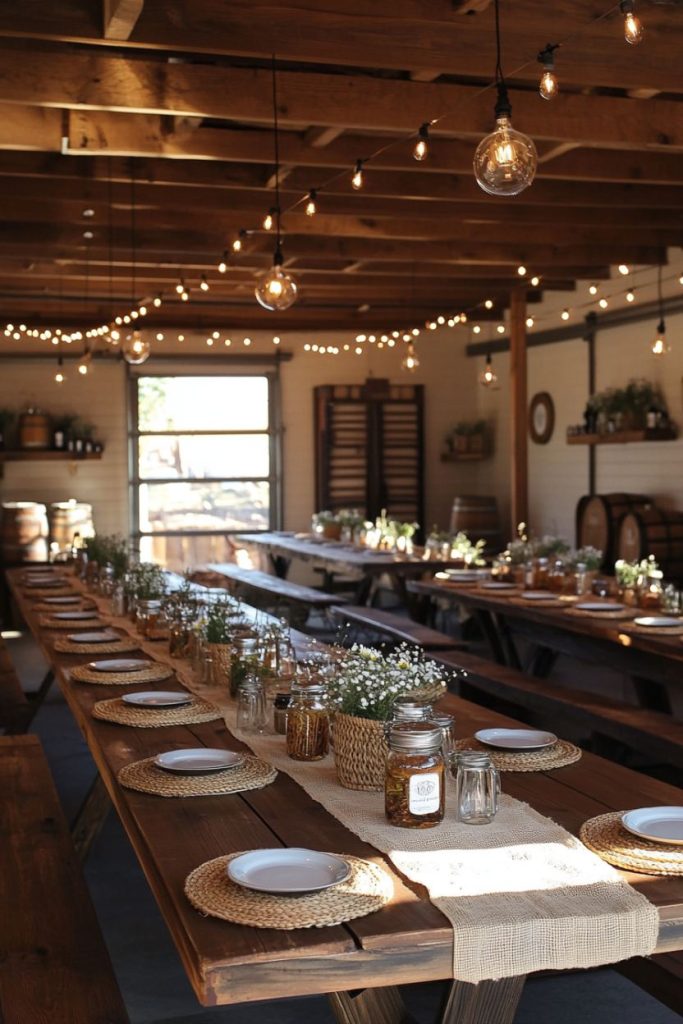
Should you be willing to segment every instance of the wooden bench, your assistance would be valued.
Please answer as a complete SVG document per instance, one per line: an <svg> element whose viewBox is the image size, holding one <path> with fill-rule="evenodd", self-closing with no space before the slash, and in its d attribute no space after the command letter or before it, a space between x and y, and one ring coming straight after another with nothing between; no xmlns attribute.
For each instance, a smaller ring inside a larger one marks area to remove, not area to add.
<svg viewBox="0 0 683 1024"><path fill-rule="evenodd" d="M0 636L0 730L9 735L25 733L44 700L54 680L54 673L49 669L38 690L29 694L24 692L4 639Z"/></svg>
<svg viewBox="0 0 683 1024"><path fill-rule="evenodd" d="M628 747L660 763L664 762L678 769L677 785L681 783L680 771L683 767L683 725L662 712L635 707L578 689L555 686L547 680L541 680L466 652L434 654L433 659L449 667L462 669L464 674L455 681L459 694L477 703L510 713L529 724L539 725L557 722L560 729L570 723L586 730L591 749L599 747L604 738ZM594 751L610 757L604 746Z"/></svg>
<svg viewBox="0 0 683 1024"><path fill-rule="evenodd" d="M71 1024L128 1024L129 1020L98 923L95 911L70 839L68 827L39 740L33 736L0 737L0 904L3 913L0 934L0 1020L10 1022L67 1021Z"/></svg>
<svg viewBox="0 0 683 1024"><path fill-rule="evenodd" d="M371 634L376 634L399 642L415 644L430 652L462 650L467 649L463 643L435 630L392 612L367 606L343 605L332 609L334 617L344 622L354 625Z"/></svg>
<svg viewBox="0 0 683 1024"><path fill-rule="evenodd" d="M289 611L293 611L299 624L304 621L310 611L314 611L326 616L332 607L345 602L345 598L320 591L310 587L294 583L276 576L257 570L243 568L231 563L223 563L209 565L209 573L193 573L193 580L215 586L222 586L238 597L248 598L254 603L265 597L269 606L277 612L284 607Z"/></svg>

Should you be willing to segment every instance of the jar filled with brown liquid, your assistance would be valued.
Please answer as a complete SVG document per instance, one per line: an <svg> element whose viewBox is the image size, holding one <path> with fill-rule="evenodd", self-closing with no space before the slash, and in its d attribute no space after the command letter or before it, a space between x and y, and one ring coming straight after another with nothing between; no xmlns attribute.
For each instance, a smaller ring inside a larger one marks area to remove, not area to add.
<svg viewBox="0 0 683 1024"><path fill-rule="evenodd" d="M290 758L300 761L313 761L322 759L327 755L329 748L329 714L326 704L326 694L324 686L317 684L307 685L292 683L292 698L287 711L286 740L287 752Z"/></svg>
<svg viewBox="0 0 683 1024"><path fill-rule="evenodd" d="M394 826L406 828L428 828L436 826L443 820L445 804L444 763L442 752L443 733L440 727L428 721L416 722L399 722L390 729L388 738L390 751L387 760L385 780L385 813L388 821Z"/></svg>

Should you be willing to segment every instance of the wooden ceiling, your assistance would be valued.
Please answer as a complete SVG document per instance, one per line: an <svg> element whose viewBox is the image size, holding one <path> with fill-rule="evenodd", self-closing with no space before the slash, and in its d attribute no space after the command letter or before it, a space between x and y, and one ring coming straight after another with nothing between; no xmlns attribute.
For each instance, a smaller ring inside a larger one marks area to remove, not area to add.
<svg viewBox="0 0 683 1024"><path fill-rule="evenodd" d="M131 0L24 0L0 5L0 291L4 318L33 324L92 326L161 291L166 300L152 315L159 327L393 328L494 300L491 316L500 316L521 263L549 289L571 290L576 279L604 279L615 264L650 265L666 260L666 248L683 244L683 0L640 0L637 8L647 33L639 48L625 44L618 5L608 14L610 0L501 0L504 69L509 75L514 123L537 143L540 160L536 182L518 198L487 197L472 178L472 157L477 141L492 128L494 94L481 88L491 82L495 60L492 5L487 0ZM300 285L300 301L283 315L267 314L253 300L254 275L270 265L274 239L260 225L274 198L270 59L277 54L285 260ZM565 39L556 59L562 94L550 104L538 96L538 49ZM440 116L426 162L415 162L409 137L424 122ZM222 252L243 227L251 233L224 275L216 270ZM349 186L353 163L394 142L367 165L361 193ZM130 214L132 174L136 180L136 283L132 283ZM306 217L301 199L310 188L319 188L317 216ZM173 291L180 275L191 290L190 302L180 302ZM200 274L206 274L211 291L199 292Z"/></svg>

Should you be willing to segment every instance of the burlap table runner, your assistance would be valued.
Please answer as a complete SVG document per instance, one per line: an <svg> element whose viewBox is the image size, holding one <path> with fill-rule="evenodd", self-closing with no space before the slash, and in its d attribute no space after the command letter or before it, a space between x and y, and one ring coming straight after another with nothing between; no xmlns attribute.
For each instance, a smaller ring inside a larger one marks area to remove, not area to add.
<svg viewBox="0 0 683 1024"><path fill-rule="evenodd" d="M265 787L274 781L278 772L269 764L257 757L247 755L242 765L224 771L199 775L182 775L168 772L155 766L153 757L134 762L123 767L118 773L118 781L126 788L164 797L195 797L211 795L227 795Z"/></svg>
<svg viewBox="0 0 683 1024"><path fill-rule="evenodd" d="M581 826L580 837L586 846L607 862L623 869L642 873L669 876L683 876L683 846L649 841L633 834L623 827L621 819L624 812L610 812L588 820Z"/></svg>
<svg viewBox="0 0 683 1024"><path fill-rule="evenodd" d="M114 723L142 728L152 728L203 723L222 718L222 713L214 705L193 696L191 703L183 706L164 708L145 708L128 704L119 698L110 699L97 702L92 709L93 717Z"/></svg>
<svg viewBox="0 0 683 1024"><path fill-rule="evenodd" d="M582 755L581 749L569 741L560 739L550 747L539 750L527 751L515 751L494 749L472 737L459 740L455 743L456 750L481 750L489 755L494 766L502 772L530 772L547 771L567 766L579 760Z"/></svg>
<svg viewBox="0 0 683 1024"><path fill-rule="evenodd" d="M227 864L242 853L236 853L206 862L194 870L186 879L185 892L192 905L203 914L254 927L284 930L337 925L375 912L389 901L393 893L393 883L388 873L373 863L348 855L343 855L351 866L352 874L348 880L324 891L292 897L255 892L233 883L227 876Z"/></svg>
<svg viewBox="0 0 683 1024"><path fill-rule="evenodd" d="M128 685L143 684L163 681L171 677L174 673L172 668L163 664L151 661L148 668L132 672L114 672L98 671L85 666L76 667L70 670L71 677L80 682L96 685Z"/></svg>

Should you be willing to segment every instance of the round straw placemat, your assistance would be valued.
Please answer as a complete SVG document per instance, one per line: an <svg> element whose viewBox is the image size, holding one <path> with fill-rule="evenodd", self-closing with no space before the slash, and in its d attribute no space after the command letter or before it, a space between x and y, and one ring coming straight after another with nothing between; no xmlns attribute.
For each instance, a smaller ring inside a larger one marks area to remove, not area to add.
<svg viewBox="0 0 683 1024"><path fill-rule="evenodd" d="M92 611L97 614L96 606L79 601L78 603L71 603L65 606L45 603L44 599L40 599L40 602L33 604L33 612L42 612L54 615L55 612L64 611Z"/></svg>
<svg viewBox="0 0 683 1024"><path fill-rule="evenodd" d="M96 613L93 617L88 619L76 618L57 620L51 617L43 616L39 616L39 624L42 628L55 629L64 629L72 631L76 629L90 630L96 628L101 628L108 625L108 622L98 617Z"/></svg>
<svg viewBox="0 0 683 1024"><path fill-rule="evenodd" d="M79 682L98 685L127 685L139 683L148 683L164 681L174 674L174 668L163 664L149 661L149 667L138 671L118 672L98 671L85 666L79 666L71 669L71 676Z"/></svg>
<svg viewBox="0 0 683 1024"><path fill-rule="evenodd" d="M63 638L55 639L54 646L55 651L62 653L87 654L109 654L128 653L139 649L139 643L133 639L127 638L109 643L76 643Z"/></svg>
<svg viewBox="0 0 683 1024"><path fill-rule="evenodd" d="M651 627L639 626L634 623L630 623L623 628L642 636L652 635L659 636L668 636L674 638L680 637L683 632L683 620L679 626L673 627Z"/></svg>
<svg viewBox="0 0 683 1024"><path fill-rule="evenodd" d="M130 705L117 698L97 702L92 709L93 717L118 724L144 728L194 724L212 721L223 717L221 713L214 705L193 697L190 704L179 707L159 708L146 708Z"/></svg>
<svg viewBox="0 0 683 1024"><path fill-rule="evenodd" d="M286 930L337 925L372 913L380 909L393 897L393 881L383 869L372 863L352 856L342 855L352 868L349 879L324 891L295 896L281 896L252 891L234 883L227 877L227 864L242 853L218 857L199 866L185 879L185 893L193 907L202 914L253 927Z"/></svg>
<svg viewBox="0 0 683 1024"><path fill-rule="evenodd" d="M241 766L223 771L201 775L176 775L154 766L154 756L124 766L118 773L118 781L127 788L164 797L189 797L232 794L265 787L274 781L277 776L277 771L265 761L247 754L244 762Z"/></svg>
<svg viewBox="0 0 683 1024"><path fill-rule="evenodd" d="M66 586L62 587L39 588L25 587L22 591L27 598L35 598L35 599L54 596L75 596L75 592L71 587Z"/></svg>
<svg viewBox="0 0 683 1024"><path fill-rule="evenodd" d="M653 842L637 837L622 826L621 819L625 812L619 811L596 816L584 822L580 829L579 838L590 850L612 865L621 868L642 873L661 875L683 875L683 847L672 844Z"/></svg>
<svg viewBox="0 0 683 1024"><path fill-rule="evenodd" d="M597 622L604 620L621 620L635 617L636 613L629 608L625 608L620 611L605 611L595 612L587 611L574 607L567 607L565 610L566 614L575 617L589 618Z"/></svg>
<svg viewBox="0 0 683 1024"><path fill-rule="evenodd" d="M520 594L512 597L512 602L526 607L530 607L537 606L543 609L550 607L553 608L563 607L562 603L559 598L554 596L542 599L526 599Z"/></svg>
<svg viewBox="0 0 683 1024"><path fill-rule="evenodd" d="M476 593L480 595L497 599L501 598L503 599L518 598L521 592L520 588L501 590L485 588L485 587L478 586L474 588Z"/></svg>
<svg viewBox="0 0 683 1024"><path fill-rule="evenodd" d="M551 747L532 751L514 751L494 749L471 737L456 741L455 746L456 751L467 750L475 750L487 753L496 768L504 772L527 772L546 771L563 767L578 761L582 755L581 749L568 741L560 739Z"/></svg>

